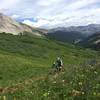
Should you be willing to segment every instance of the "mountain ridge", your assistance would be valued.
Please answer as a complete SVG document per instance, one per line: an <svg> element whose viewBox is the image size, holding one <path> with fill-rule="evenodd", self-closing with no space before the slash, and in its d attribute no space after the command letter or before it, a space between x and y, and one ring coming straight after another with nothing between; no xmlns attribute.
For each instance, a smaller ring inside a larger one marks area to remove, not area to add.
<svg viewBox="0 0 100 100"><path fill-rule="evenodd" d="M82 26L74 26L64 27L60 27L54 28L49 30L49 34L51 32L59 31L58 30L67 32L76 31L74 32L79 32L85 35L89 36L98 32L100 32L100 24L87 24L89 25L84 26L86 25Z"/></svg>
<svg viewBox="0 0 100 100"><path fill-rule="evenodd" d="M60 27L52 29L48 31L47 36L56 40L58 40L64 42L70 42L76 44L81 41L83 41L87 38L96 33L100 32L100 24L90 24L86 26L76 26L64 27Z"/></svg>
<svg viewBox="0 0 100 100"><path fill-rule="evenodd" d="M17 34L27 32L32 34L34 35L41 36L42 36L42 35L47 33L47 30L39 28L26 25L27 24L20 23L10 17L5 15L1 13L0 14L0 33L5 32L6 33L10 33L15 35L19 35Z"/></svg>

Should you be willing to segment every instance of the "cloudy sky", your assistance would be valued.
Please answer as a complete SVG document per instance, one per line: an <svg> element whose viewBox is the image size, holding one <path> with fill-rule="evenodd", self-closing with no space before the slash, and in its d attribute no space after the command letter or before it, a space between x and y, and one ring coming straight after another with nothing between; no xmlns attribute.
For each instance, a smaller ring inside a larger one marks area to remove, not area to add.
<svg viewBox="0 0 100 100"><path fill-rule="evenodd" d="M50 28L57 27L66 26L64 27L71 26L75 26L91 24L100 24L100 0L0 0L0 12L10 16L14 18L18 21L21 22L38 27Z"/></svg>

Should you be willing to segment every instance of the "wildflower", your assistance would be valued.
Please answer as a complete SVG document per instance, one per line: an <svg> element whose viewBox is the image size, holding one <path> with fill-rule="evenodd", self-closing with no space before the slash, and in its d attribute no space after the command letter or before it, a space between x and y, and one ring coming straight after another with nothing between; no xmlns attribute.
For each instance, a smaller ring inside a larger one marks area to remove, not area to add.
<svg viewBox="0 0 100 100"><path fill-rule="evenodd" d="M56 82L57 81L53 81L54 85Z"/></svg>
<svg viewBox="0 0 100 100"><path fill-rule="evenodd" d="M6 96L3 96L3 99L6 100Z"/></svg>
<svg viewBox="0 0 100 100"><path fill-rule="evenodd" d="M83 95L86 93L82 92L82 96Z"/></svg>
<svg viewBox="0 0 100 100"><path fill-rule="evenodd" d="M94 92L93 95L96 95L96 92Z"/></svg>
<svg viewBox="0 0 100 100"><path fill-rule="evenodd" d="M62 80L63 84L65 81L66 80Z"/></svg>
<svg viewBox="0 0 100 100"><path fill-rule="evenodd" d="M51 91L48 91L49 94Z"/></svg>
<svg viewBox="0 0 100 100"><path fill-rule="evenodd" d="M82 82L79 82L79 85L82 85Z"/></svg>
<svg viewBox="0 0 100 100"><path fill-rule="evenodd" d="M73 96L77 96L80 95L80 91L74 90L73 89L72 94Z"/></svg>
<svg viewBox="0 0 100 100"><path fill-rule="evenodd" d="M50 94L48 91L48 96Z"/></svg>
<svg viewBox="0 0 100 100"><path fill-rule="evenodd" d="M95 68L91 66L91 69L93 69Z"/></svg>
<svg viewBox="0 0 100 100"><path fill-rule="evenodd" d="M31 91L30 93L32 94L34 92Z"/></svg>
<svg viewBox="0 0 100 100"><path fill-rule="evenodd" d="M84 77L84 74L83 74L80 76Z"/></svg>
<svg viewBox="0 0 100 100"><path fill-rule="evenodd" d="M48 91L48 95L49 95L51 91Z"/></svg>
<svg viewBox="0 0 100 100"><path fill-rule="evenodd" d="M43 96L46 97L48 96L48 93L44 93Z"/></svg>
<svg viewBox="0 0 100 100"><path fill-rule="evenodd" d="M98 72L96 71L93 72L96 74L98 74Z"/></svg>
<svg viewBox="0 0 100 100"><path fill-rule="evenodd" d="M70 83L71 84L73 84L72 80Z"/></svg>

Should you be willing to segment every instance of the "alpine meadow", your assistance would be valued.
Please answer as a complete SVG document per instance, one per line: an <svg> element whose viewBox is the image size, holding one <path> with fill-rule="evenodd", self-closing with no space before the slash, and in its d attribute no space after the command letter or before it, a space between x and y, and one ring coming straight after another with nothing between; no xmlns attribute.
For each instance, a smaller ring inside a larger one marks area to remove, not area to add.
<svg viewBox="0 0 100 100"><path fill-rule="evenodd" d="M100 10L100 1L98 0L47 0L1 0L0 3L0 100L100 100L100 14L99 16Z"/></svg>

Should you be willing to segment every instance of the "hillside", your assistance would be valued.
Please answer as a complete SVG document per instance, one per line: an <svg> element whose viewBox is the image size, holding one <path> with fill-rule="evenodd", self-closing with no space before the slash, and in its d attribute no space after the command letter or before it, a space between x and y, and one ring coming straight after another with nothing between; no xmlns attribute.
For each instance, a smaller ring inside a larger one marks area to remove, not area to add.
<svg viewBox="0 0 100 100"><path fill-rule="evenodd" d="M85 47L95 49L96 50L100 50L100 33L97 33L93 35L80 42L79 44Z"/></svg>
<svg viewBox="0 0 100 100"><path fill-rule="evenodd" d="M73 31L69 32L58 30L60 31L50 32L52 33L47 33L47 37L60 41L64 42L75 43L75 41L80 41L86 38L86 36L78 32Z"/></svg>
<svg viewBox="0 0 100 100"><path fill-rule="evenodd" d="M33 34L33 35L42 36L42 35L47 33L47 30L34 27L32 27L22 23L20 23L10 17L5 15L1 13L0 14L0 33L4 32L7 33L13 33L14 35L18 35L20 33L24 33L25 32Z"/></svg>
<svg viewBox="0 0 100 100"><path fill-rule="evenodd" d="M83 68L79 66L86 62L91 61L89 60L94 59L98 61L100 57L97 51L83 49L79 47L75 47L75 46L70 44L59 42L45 38L34 37L25 35L21 36L17 36L9 34L0 34L0 96L1 100L40 100L48 100L58 100L57 94L62 95L62 96L60 96L65 98L61 100L66 100L66 98L71 98L73 100L74 96L69 95L69 97L68 96L69 91L73 89L77 88L77 79L80 74L84 73L85 77L89 77L86 75L91 75L90 73L85 74L80 68ZM56 79L52 80L53 76L51 74L50 79L51 77L50 81L49 78L48 74L51 70L52 63L54 62L57 56L61 56L63 60L66 71L65 74L57 75L60 76ZM71 83L70 85L63 86L63 84L59 81L63 80L64 77L69 83L71 79L75 83L72 89ZM97 82L95 84L100 80L96 81L89 80L89 81L93 82ZM50 96L47 95L48 91L50 91ZM78 69L74 71L74 67ZM66 97L65 95L64 97L62 93L66 94ZM56 80L57 84L54 84ZM100 78L96 78L96 79L100 79ZM73 77L76 76L77 74L77 77ZM80 72L79 74L77 73ZM87 99L90 100L92 99Z"/></svg>

